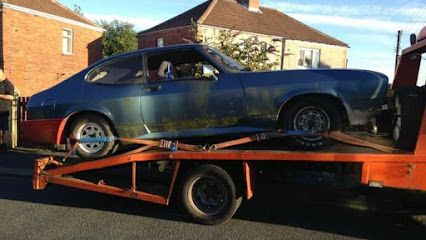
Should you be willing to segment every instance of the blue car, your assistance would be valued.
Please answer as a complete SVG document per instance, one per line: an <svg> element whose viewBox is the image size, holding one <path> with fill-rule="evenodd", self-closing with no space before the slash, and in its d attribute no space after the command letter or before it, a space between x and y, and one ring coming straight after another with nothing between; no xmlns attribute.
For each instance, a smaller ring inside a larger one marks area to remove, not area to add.
<svg viewBox="0 0 426 240"><path fill-rule="evenodd" d="M31 142L44 143L63 144L66 138L73 137L78 138L112 136L147 139L169 139L236 134L245 134L279 129L304 131L308 133L318 133L334 130L338 130L351 125L365 125L380 109L387 91L388 81L386 76L376 72L360 70L300 70L257 72L252 72L216 50L204 45L192 44L160 48L146 49L111 57L103 60L87 68L54 87L32 96L27 106L29 121L24 124L24 138ZM112 153L118 147L119 142L100 143L80 143L76 149L80 156L86 158L98 158ZM326 142L322 137L294 137L295 144L311 149L323 146Z"/></svg>

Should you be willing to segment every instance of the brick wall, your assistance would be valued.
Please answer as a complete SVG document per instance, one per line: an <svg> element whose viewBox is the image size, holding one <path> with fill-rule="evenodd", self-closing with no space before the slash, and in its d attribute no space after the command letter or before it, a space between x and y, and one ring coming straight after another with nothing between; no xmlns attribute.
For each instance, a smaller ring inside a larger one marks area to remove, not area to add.
<svg viewBox="0 0 426 240"><path fill-rule="evenodd" d="M3 41L3 13L4 12L0 11L0 68L4 69L3 68L3 44L1 44Z"/></svg>
<svg viewBox="0 0 426 240"><path fill-rule="evenodd" d="M193 39L193 38L190 31L190 27L182 27L180 28L150 33L138 36L138 48L141 49L147 48L156 47L158 37L159 38L163 38L164 40L164 46L182 44L189 43L184 41L184 39L189 39L187 40Z"/></svg>
<svg viewBox="0 0 426 240"><path fill-rule="evenodd" d="M102 47L100 38L102 33L96 31L50 19L44 17L36 16L10 9L4 8L2 13L3 39L2 44L3 48L4 68L6 76L12 81L22 96L29 96L55 85L102 57ZM65 28L73 30L73 55L62 55L62 30Z"/></svg>

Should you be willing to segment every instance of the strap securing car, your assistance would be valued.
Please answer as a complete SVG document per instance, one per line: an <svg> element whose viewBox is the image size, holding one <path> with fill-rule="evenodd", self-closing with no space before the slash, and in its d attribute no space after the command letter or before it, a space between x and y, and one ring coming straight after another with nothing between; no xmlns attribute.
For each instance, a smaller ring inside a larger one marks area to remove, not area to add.
<svg viewBox="0 0 426 240"><path fill-rule="evenodd" d="M104 143L113 142L117 140L119 138L112 136L114 137L94 137L84 138L78 139L78 142L81 143L85 144L86 143Z"/></svg>
<svg viewBox="0 0 426 240"><path fill-rule="evenodd" d="M292 136L304 136L309 135L305 132L301 131L280 131L276 132L269 132L259 133L255 135L225 142L214 144L207 148L204 148L204 150L213 151L222 149L234 146L245 144L253 142L259 142L275 138L287 137Z"/></svg>
<svg viewBox="0 0 426 240"><path fill-rule="evenodd" d="M172 141L164 140L160 140L159 148L168 149L172 151L176 151L178 150L177 145L178 147L178 141Z"/></svg>
<svg viewBox="0 0 426 240"><path fill-rule="evenodd" d="M63 160L64 161L68 158L76 153L76 149L79 143L85 144L88 143L98 143L102 142L105 143L115 141L144 145L137 149L123 154L138 153L154 148L159 148L174 151L182 150L183 151L215 151L231 147L245 144L253 142L258 142L265 141L270 139L286 137L320 136L333 139L340 142L352 145L366 147L385 152L393 152L398 150L394 148L374 143L355 137L339 131L329 132L331 133L312 134L302 131L285 131L279 130L276 132L269 132L259 133L252 136L245 137L238 139L227 141L215 144L195 145L182 143L178 141L164 140L149 140L111 137L100 137L86 138L75 140L75 142L70 150Z"/></svg>

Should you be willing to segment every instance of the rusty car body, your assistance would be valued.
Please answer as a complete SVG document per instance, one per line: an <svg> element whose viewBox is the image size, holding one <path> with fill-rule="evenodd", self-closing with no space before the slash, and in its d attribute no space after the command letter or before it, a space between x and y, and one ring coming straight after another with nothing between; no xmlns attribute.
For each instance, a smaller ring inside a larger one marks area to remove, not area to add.
<svg viewBox="0 0 426 240"><path fill-rule="evenodd" d="M249 71L218 51L204 45L192 44L159 48L146 49L107 58L85 69L54 87L32 96L27 106L29 120L24 126L24 139L40 143L63 143L65 138L73 134L79 137L99 137L111 135L148 139L193 137L251 133L280 128L300 130L312 133L344 127L346 125L365 125L381 107L388 87L388 78L380 73L363 70L329 69L297 70L258 72ZM100 143L96 146L87 145L85 151L96 155L99 149L105 148L105 143ZM304 142L319 142L314 138L304 138ZM113 148L109 146L109 151L103 151L99 156L104 155ZM38 130L37 138L33 137ZM292 116L286 116L290 111Z"/></svg>

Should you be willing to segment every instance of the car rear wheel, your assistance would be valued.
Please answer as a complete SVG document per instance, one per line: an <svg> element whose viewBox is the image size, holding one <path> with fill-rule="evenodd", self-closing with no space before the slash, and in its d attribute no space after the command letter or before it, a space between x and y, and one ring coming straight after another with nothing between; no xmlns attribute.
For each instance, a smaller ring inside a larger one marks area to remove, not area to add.
<svg viewBox="0 0 426 240"><path fill-rule="evenodd" d="M339 130L342 128L342 122L340 113L333 102L325 99L315 98L303 100L293 103L283 111L282 116L282 126L284 130L294 130L304 132L308 134L316 134ZM324 146L329 142L326 138L319 136L305 136L301 137L294 137L293 140L294 144L298 147L314 150Z"/></svg>
<svg viewBox="0 0 426 240"><path fill-rule="evenodd" d="M71 136L79 140L81 139L94 138L110 137L114 136L110 126L107 121L103 118L95 115L84 115L77 118L72 124L70 130ZM87 159L94 159L104 157L110 154L114 148L115 142L96 142L78 143L76 150L77 154L80 158Z"/></svg>

